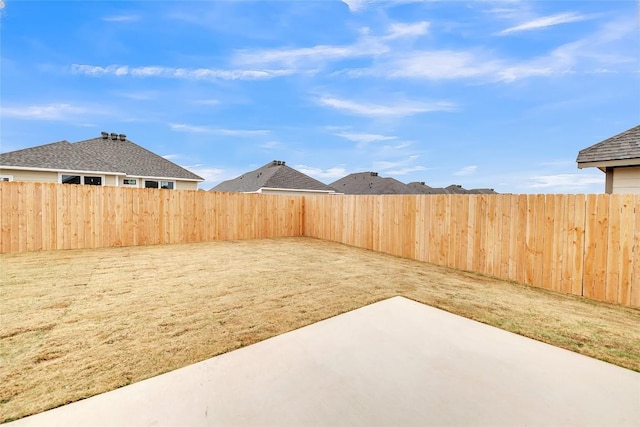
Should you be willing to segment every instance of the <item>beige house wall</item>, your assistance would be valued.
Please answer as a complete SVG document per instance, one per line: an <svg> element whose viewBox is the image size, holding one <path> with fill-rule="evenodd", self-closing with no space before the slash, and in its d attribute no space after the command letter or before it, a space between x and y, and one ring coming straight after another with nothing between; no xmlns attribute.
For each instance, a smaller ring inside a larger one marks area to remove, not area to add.
<svg viewBox="0 0 640 427"><path fill-rule="evenodd" d="M12 181L29 182L37 182L54 183L58 183L58 172L39 171L19 170L4 168L0 169L0 175L5 176L10 176Z"/></svg>
<svg viewBox="0 0 640 427"><path fill-rule="evenodd" d="M19 170L7 168L0 168L0 176L5 177L9 177L11 181L27 182L60 183L59 173L55 171L45 171ZM103 185L108 186L121 186L137 188L144 188L144 178L134 177L128 177L95 173L77 173L78 175L97 176L103 177ZM182 190L198 190L198 182L194 181L182 181L166 178L164 180L175 182L175 189ZM136 179L138 184L130 186L123 185L124 178ZM73 172L65 172L65 174L77 174Z"/></svg>
<svg viewBox="0 0 640 427"><path fill-rule="evenodd" d="M640 194L640 167L626 167L624 168L614 168L613 170L611 187L614 194Z"/></svg>
<svg viewBox="0 0 640 427"><path fill-rule="evenodd" d="M180 181L176 180L175 183L175 189L180 190L197 190L198 188L198 182L192 181Z"/></svg>

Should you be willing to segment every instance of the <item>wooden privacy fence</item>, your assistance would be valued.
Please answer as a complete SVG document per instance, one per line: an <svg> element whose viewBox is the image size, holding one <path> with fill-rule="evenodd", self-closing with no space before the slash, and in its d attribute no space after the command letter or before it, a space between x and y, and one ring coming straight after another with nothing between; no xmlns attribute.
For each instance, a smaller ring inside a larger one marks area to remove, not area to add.
<svg viewBox="0 0 640 427"><path fill-rule="evenodd" d="M297 197L251 194L149 189L133 189L118 187L70 185L38 183L2 182L0 186L0 253L62 249L91 248L197 242L223 240L300 236L302 232L302 199Z"/></svg>
<svg viewBox="0 0 640 427"><path fill-rule="evenodd" d="M294 196L186 191L34 183L0 182L0 253L46 250L181 243L220 240L310 236L454 268L472 271L543 288L631 306L640 307L640 195L506 195Z"/></svg>
<svg viewBox="0 0 640 427"><path fill-rule="evenodd" d="M438 195L305 197L304 225L305 235L459 269L472 271L539 287L605 301L640 307L640 195Z"/></svg>

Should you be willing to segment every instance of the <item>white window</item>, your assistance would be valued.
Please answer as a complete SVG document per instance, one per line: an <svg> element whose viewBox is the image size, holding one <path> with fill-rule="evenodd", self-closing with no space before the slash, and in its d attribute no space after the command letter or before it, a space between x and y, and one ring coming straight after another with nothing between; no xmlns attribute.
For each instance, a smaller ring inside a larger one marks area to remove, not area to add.
<svg viewBox="0 0 640 427"><path fill-rule="evenodd" d="M137 180L135 179L123 179L123 185L130 186L137 186Z"/></svg>
<svg viewBox="0 0 640 427"><path fill-rule="evenodd" d="M64 184L89 185L93 185L102 186L104 181L104 176L82 175L60 174L60 183Z"/></svg>
<svg viewBox="0 0 640 427"><path fill-rule="evenodd" d="M4 182L13 181L13 176L11 175L0 175L0 182Z"/></svg>
<svg viewBox="0 0 640 427"><path fill-rule="evenodd" d="M145 180L144 183L144 187L147 188L155 188L170 189L174 189L175 185L174 181L163 181L149 180Z"/></svg>

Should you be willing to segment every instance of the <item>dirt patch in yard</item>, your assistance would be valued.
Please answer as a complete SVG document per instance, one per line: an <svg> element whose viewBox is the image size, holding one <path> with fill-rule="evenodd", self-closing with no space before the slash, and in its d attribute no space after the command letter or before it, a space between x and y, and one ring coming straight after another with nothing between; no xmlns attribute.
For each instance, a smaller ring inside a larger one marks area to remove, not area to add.
<svg viewBox="0 0 640 427"><path fill-rule="evenodd" d="M393 296L398 295L640 372L640 310L600 303L360 249L309 238L261 240L0 255L0 422L8 421L130 384Z"/></svg>

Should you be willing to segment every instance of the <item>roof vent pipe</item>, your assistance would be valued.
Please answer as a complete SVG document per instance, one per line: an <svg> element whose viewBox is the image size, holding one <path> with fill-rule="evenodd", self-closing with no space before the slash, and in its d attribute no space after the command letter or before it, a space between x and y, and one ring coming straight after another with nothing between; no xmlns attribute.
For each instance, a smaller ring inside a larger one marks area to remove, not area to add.
<svg viewBox="0 0 640 427"><path fill-rule="evenodd" d="M120 141L125 141L126 139L126 135L124 134L119 134L119 137Z"/></svg>
<svg viewBox="0 0 640 427"><path fill-rule="evenodd" d="M109 135L109 133L107 132L103 132L105 131L101 132L101 138L104 139L108 139Z"/></svg>
<svg viewBox="0 0 640 427"><path fill-rule="evenodd" d="M116 133L111 133L110 135L112 140L117 140L118 138L118 134Z"/></svg>

